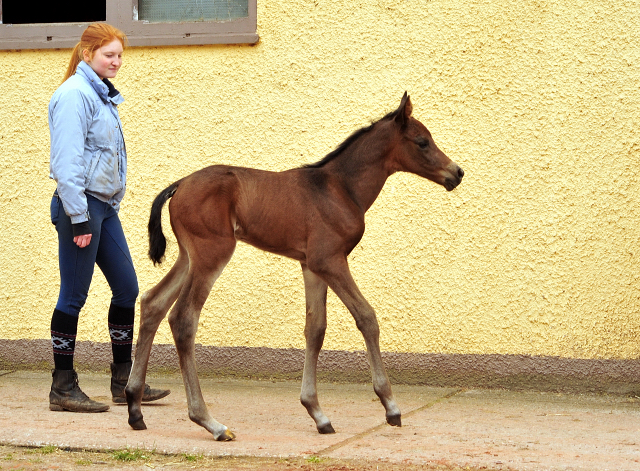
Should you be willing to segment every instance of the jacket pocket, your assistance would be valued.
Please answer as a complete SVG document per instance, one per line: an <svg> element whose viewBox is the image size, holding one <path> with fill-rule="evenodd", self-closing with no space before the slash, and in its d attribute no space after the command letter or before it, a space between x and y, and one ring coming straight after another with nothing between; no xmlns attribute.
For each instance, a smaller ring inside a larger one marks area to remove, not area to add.
<svg viewBox="0 0 640 471"><path fill-rule="evenodd" d="M90 163L90 165L85 178L85 186L92 181L94 174L99 163L102 152L99 148L93 154Z"/></svg>
<svg viewBox="0 0 640 471"><path fill-rule="evenodd" d="M89 172L85 181L85 189L91 192L110 198L120 190L119 165L115 153L112 148L101 148L93 155L90 167Z"/></svg>

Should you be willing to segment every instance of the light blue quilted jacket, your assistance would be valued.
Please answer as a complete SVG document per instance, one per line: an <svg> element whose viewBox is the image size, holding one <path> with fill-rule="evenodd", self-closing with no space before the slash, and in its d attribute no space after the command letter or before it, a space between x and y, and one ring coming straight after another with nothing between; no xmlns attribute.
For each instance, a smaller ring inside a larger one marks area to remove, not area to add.
<svg viewBox="0 0 640 471"><path fill-rule="evenodd" d="M50 177L57 182L57 191L66 213L70 216L73 225L89 220L86 193L113 206L117 211L124 195L126 183L127 158L121 122L116 107L125 100L108 80L102 81L87 63L81 61L75 73L60 86L52 96L49 106L49 122L51 146L50 155Z"/></svg>

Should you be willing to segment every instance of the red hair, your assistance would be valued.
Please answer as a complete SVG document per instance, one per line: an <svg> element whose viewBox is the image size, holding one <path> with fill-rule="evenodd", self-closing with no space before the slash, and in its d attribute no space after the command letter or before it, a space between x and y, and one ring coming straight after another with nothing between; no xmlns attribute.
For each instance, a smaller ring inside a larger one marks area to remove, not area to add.
<svg viewBox="0 0 640 471"><path fill-rule="evenodd" d="M127 39L125 33L118 29L106 23L93 23L86 28L82 35L80 40L73 49L72 56L63 81L64 82L70 77L75 74L78 65L83 59L83 51L87 50L91 58L94 55L96 50L116 39L120 41L124 50Z"/></svg>

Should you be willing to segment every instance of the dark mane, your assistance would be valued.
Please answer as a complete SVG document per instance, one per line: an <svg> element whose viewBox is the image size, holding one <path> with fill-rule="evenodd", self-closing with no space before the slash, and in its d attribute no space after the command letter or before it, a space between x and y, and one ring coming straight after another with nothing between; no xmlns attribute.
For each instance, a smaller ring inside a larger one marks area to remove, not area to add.
<svg viewBox="0 0 640 471"><path fill-rule="evenodd" d="M369 132L378 123L392 118L397 112L397 110L387 114L382 118L368 126L357 130L353 133L334 150L328 154L321 160L315 163L305 165L301 168L318 168L323 166L337 157L347 148L363 135Z"/></svg>

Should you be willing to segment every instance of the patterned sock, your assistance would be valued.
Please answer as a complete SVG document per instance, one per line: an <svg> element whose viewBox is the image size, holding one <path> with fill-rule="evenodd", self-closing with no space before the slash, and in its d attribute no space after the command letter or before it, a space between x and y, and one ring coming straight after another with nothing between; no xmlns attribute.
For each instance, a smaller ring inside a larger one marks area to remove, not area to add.
<svg viewBox="0 0 640 471"><path fill-rule="evenodd" d="M125 363L131 361L135 310L134 308L124 308L111 304L108 317L109 332L111 340L113 359L114 363Z"/></svg>
<svg viewBox="0 0 640 471"><path fill-rule="evenodd" d="M55 370L73 370L74 355L78 321L78 317L69 315L59 310L55 309L51 321L51 340L52 344Z"/></svg>

